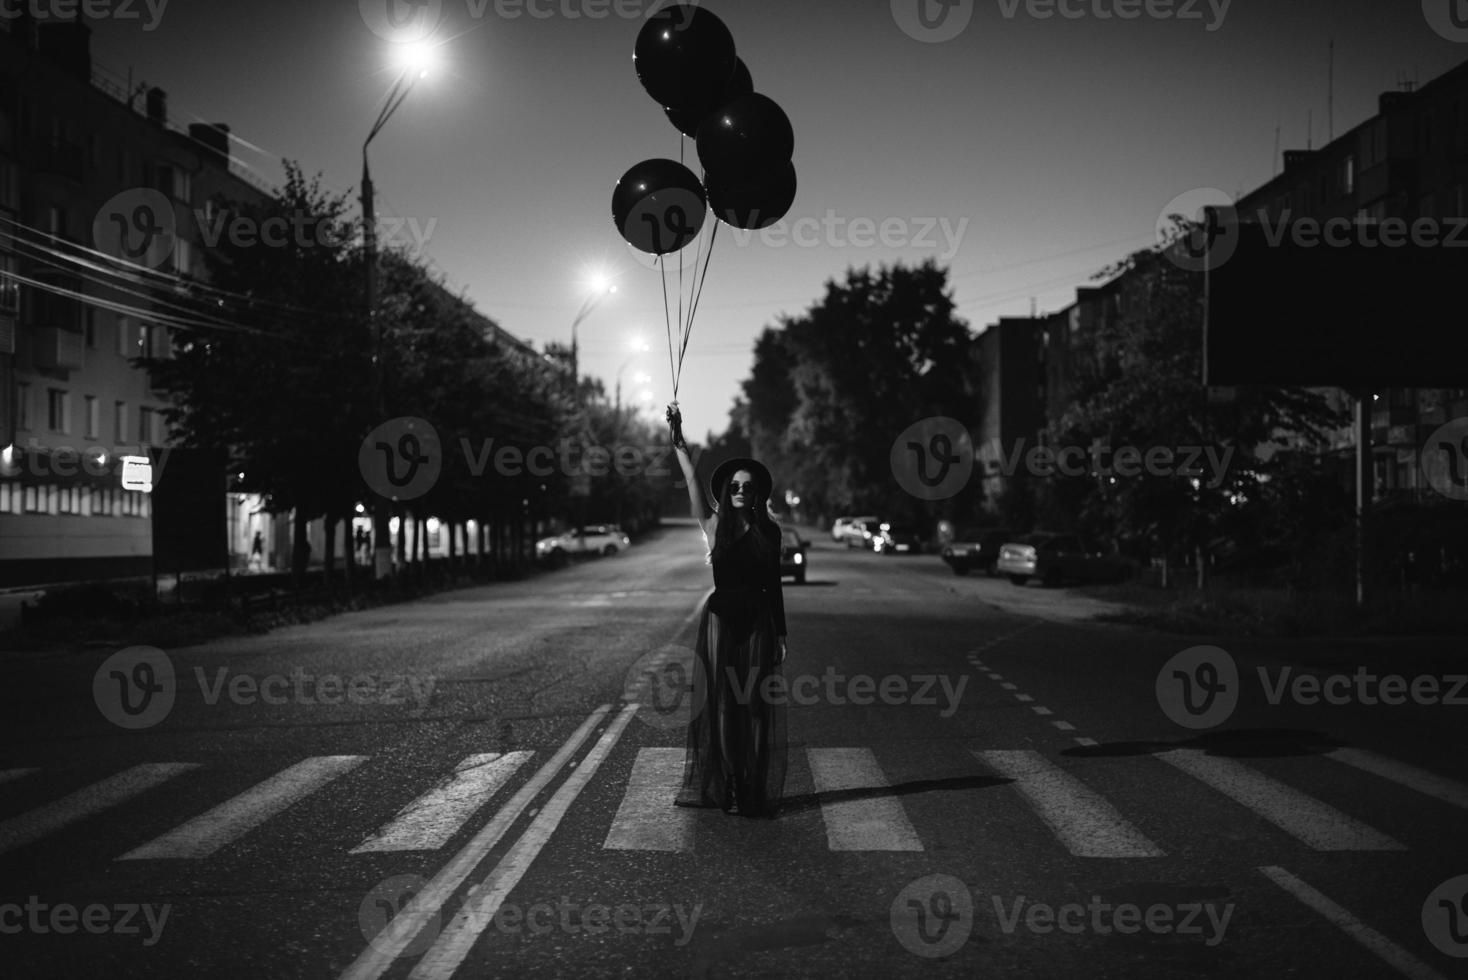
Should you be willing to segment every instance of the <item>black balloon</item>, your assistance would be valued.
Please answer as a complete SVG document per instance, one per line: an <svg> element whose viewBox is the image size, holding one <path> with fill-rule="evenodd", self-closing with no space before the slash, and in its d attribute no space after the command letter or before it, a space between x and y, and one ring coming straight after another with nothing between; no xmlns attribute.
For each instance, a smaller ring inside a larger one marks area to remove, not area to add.
<svg viewBox="0 0 1468 980"><path fill-rule="evenodd" d="M748 69L742 59L737 59L735 69L724 89L719 95L698 106L691 108L683 108L665 107L664 111L671 123L681 132L690 137L696 137L699 125L719 107L737 97L753 92L753 82Z"/></svg>
<svg viewBox="0 0 1468 980"><path fill-rule="evenodd" d="M736 228L755 230L770 226L787 215L796 195L797 182L795 168L792 162L788 162L766 174L727 176L707 175L707 194L709 205L716 218Z"/></svg>
<svg viewBox="0 0 1468 980"><path fill-rule="evenodd" d="M704 189L697 176L683 164L667 159L649 159L632 166L617 183L612 196L612 214L619 232L628 243L644 252L659 255L679 250L694 240L705 221L706 198Z"/></svg>
<svg viewBox="0 0 1468 980"><path fill-rule="evenodd" d="M793 157L794 135L789 118L776 102L764 95L752 92L737 97L721 106L705 119L699 127L696 138L699 160L706 172L745 178L758 174L775 172Z"/></svg>
<svg viewBox="0 0 1468 980"><path fill-rule="evenodd" d="M737 60L732 35L718 16L701 7L676 3L655 12L639 32L634 49L634 62L637 76L648 94L662 106L691 111L718 99L733 74Z"/></svg>

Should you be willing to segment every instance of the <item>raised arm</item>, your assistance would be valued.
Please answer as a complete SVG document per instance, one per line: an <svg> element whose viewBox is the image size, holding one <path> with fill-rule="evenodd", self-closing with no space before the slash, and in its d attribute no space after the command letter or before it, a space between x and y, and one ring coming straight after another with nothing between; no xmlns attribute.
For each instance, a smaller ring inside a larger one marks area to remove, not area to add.
<svg viewBox="0 0 1468 980"><path fill-rule="evenodd" d="M666 417L670 426L670 438L687 486L692 514L698 522L707 540L711 542L713 538L715 518L705 499L692 462L682 430L681 414L676 402L668 406Z"/></svg>

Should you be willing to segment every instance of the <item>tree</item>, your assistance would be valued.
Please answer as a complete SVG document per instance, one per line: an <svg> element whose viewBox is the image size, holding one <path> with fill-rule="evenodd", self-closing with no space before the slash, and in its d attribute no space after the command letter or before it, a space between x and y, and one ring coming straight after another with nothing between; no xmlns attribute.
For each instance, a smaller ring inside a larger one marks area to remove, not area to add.
<svg viewBox="0 0 1468 980"><path fill-rule="evenodd" d="M1174 450L1196 446L1233 454L1222 479L1178 471L1104 476L1092 483L1073 482L1062 491L1053 478L1050 493L1079 493L1080 522L1094 529L1136 539L1169 560L1186 555L1196 561L1200 588L1212 554L1222 543L1242 537L1265 516L1263 486L1279 468L1270 447L1280 433L1302 433L1316 440L1340 421L1319 393L1297 388L1243 388L1232 401L1212 401L1202 379L1202 276L1179 268L1167 257L1165 245L1135 253L1101 276L1122 276L1119 315L1101 326L1094 338L1093 357L1080 371L1074 404L1050 427L1053 444L1088 447L1098 440L1106 446Z"/></svg>
<svg viewBox="0 0 1468 980"><path fill-rule="evenodd" d="M827 282L825 296L798 317L782 317L777 328L767 328L756 343L754 371L743 385L743 407L736 407L756 455L769 462L778 482L799 493L809 513L827 515L837 510L875 511L900 520L920 521L955 508L955 500L933 505L905 494L891 473L890 446L902 431L923 418L942 415L964 418L976 401L969 367L973 343L966 323L955 317L944 270L931 261L915 267L897 265L848 271L845 283Z"/></svg>

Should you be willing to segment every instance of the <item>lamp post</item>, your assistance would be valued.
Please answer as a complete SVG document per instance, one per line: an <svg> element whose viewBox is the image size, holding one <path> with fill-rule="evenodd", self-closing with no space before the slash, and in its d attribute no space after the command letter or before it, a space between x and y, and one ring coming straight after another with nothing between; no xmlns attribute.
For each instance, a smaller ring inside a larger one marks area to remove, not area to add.
<svg viewBox="0 0 1468 980"><path fill-rule="evenodd" d="M383 369L383 339L381 318L376 315L376 271L377 249L374 192L368 161L368 146L403 102L416 81L427 74L426 60L430 49L418 47L412 56L417 63L406 66L394 83L362 147L362 179L361 202L364 226L364 260L365 274L364 291L366 311L372 335L372 354L374 409L380 422L386 412L385 381ZM373 516L374 577L380 582L392 575L392 551L390 521L390 502L379 496L374 503Z"/></svg>
<svg viewBox="0 0 1468 980"><path fill-rule="evenodd" d="M617 286L606 283L604 277L599 277L595 280L593 293L586 298L573 320L571 328L571 370L573 390L576 407L580 409L578 326L606 296L615 293Z"/></svg>

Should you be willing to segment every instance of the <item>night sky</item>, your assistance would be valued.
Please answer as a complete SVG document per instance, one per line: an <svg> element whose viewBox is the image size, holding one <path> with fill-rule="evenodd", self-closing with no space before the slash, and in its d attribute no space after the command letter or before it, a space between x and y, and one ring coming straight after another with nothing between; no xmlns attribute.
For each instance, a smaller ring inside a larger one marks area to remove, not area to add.
<svg viewBox="0 0 1468 980"><path fill-rule="evenodd" d="M976 331L999 316L1062 308L1095 271L1154 240L1159 211L1179 193L1206 186L1241 194L1273 176L1277 125L1282 150L1306 146L1311 111L1315 147L1327 140L1327 44L1335 42L1335 131L1338 136L1374 113L1378 94L1414 78L1424 83L1468 57L1468 46L1439 37L1415 0L1234 0L1224 12L1202 0L1189 19L1099 19L1117 0L1085 0L1082 19L1035 18L1013 0L959 2L972 19L952 40L925 44L903 32L893 7L910 11L917 0L705 2L726 22L759 90L780 102L794 123L800 190L787 222L815 218L817 245L739 243L720 230L685 365L680 393L690 437L723 430L758 332L782 312L799 313L850 267L933 258L950 267L958 311ZM552 16L505 16L507 0L441 0L442 70L419 84L371 147L379 211L417 222L433 265L506 329L537 344L565 340L589 279L599 268L616 276L620 288L581 324L582 370L611 382L635 334L654 346L626 371L650 373L657 414L671 394L660 279L621 242L608 211L612 186L627 167L648 156L679 157L681 138L638 84L631 58L640 18L566 16L597 9L595 0L547 0L537 8ZM338 192L358 191L361 144L394 77L391 48L366 22L390 0L232 3L171 0L156 21L140 1L129 8L137 18L94 21L93 57L106 68L166 88L175 120L227 122L240 139L235 154L273 184L281 179L280 157L294 159ZM848 223L902 221L896 247L855 244ZM655 0L620 7L645 16ZM698 169L690 140L682 153Z"/></svg>

